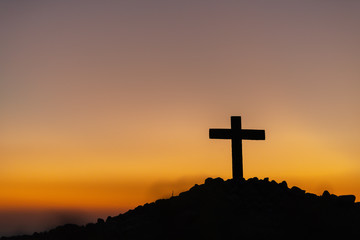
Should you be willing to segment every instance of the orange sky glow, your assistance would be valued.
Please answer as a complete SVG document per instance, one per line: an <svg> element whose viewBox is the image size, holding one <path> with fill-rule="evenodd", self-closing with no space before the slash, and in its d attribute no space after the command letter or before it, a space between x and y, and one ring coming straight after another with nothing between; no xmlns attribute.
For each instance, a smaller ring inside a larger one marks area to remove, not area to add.
<svg viewBox="0 0 360 240"><path fill-rule="evenodd" d="M77 216L79 223L93 222L99 217L118 214L144 203L178 194L196 184L202 184L207 177L231 178L231 161L230 140L210 140L208 134L209 128L229 128L231 115L241 115L243 128L266 130L266 141L243 141L244 178L256 177L286 182L319 195L325 190L338 195L353 194L360 200L360 67L360 14L360 1L209 1L204 2L184 1L34 1L7 1L0 1L0 220L0 236L25 232L42 231L69 220L66 216L48 223L54 212L69 212L72 217ZM20 212L27 212L26 220L36 222L33 226L21 221Z"/></svg>

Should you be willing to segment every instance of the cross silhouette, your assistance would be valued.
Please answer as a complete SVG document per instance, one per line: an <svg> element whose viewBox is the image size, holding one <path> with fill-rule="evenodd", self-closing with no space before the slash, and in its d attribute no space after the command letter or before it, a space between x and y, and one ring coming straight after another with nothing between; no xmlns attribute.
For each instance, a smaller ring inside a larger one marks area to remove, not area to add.
<svg viewBox="0 0 360 240"><path fill-rule="evenodd" d="M243 178L242 143L242 139L251 140L265 140L265 130L242 129L241 124L241 116L231 116L231 129L209 129L209 135L210 139L232 139L232 161L233 179L238 180Z"/></svg>

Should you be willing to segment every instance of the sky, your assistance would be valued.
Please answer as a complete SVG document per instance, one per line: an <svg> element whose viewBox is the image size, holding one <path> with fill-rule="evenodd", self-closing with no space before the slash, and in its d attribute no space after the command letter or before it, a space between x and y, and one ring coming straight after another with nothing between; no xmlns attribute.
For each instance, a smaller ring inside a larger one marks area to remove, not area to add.
<svg viewBox="0 0 360 240"><path fill-rule="evenodd" d="M242 128L265 129L266 141L243 141L244 177L269 178L278 182L285 180L290 187L295 185L309 192L321 194L325 189L337 195L352 194L360 200L360 67L360 27L360 1L256 1L113 1L109 0L71 1L20 1L0 0L0 236L46 230L59 224L95 222L98 217L113 216L144 203L178 194L196 184L202 184L207 177L231 178L231 145L229 140L209 140L209 128L230 128L230 116L242 116Z"/></svg>

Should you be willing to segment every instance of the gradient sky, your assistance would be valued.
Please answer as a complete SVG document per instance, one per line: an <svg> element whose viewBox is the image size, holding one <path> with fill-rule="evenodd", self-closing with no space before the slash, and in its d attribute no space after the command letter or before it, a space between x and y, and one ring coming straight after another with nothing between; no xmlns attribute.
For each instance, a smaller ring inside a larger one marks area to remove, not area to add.
<svg viewBox="0 0 360 240"><path fill-rule="evenodd" d="M231 178L231 161L230 140L209 140L208 128L230 128L230 115L241 115L244 128L266 129L266 141L244 141L244 176L282 180L319 195L326 189L335 194L354 194L360 200L360 27L360 1L354 1L103 1L30 1L2 0L0 6L0 220L0 235L44 230L59 223L78 220L83 223L118 213L156 199L176 194L209 177Z"/></svg>

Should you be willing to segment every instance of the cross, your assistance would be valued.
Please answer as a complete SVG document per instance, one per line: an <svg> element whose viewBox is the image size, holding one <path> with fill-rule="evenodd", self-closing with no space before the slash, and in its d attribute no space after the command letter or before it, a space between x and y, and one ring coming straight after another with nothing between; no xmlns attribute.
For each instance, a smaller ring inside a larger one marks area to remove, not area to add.
<svg viewBox="0 0 360 240"><path fill-rule="evenodd" d="M251 140L265 140L265 130L242 129L241 124L241 116L231 116L231 129L209 129L209 135L210 139L232 139L232 161L233 179L238 180L243 178L242 147L242 139Z"/></svg>

